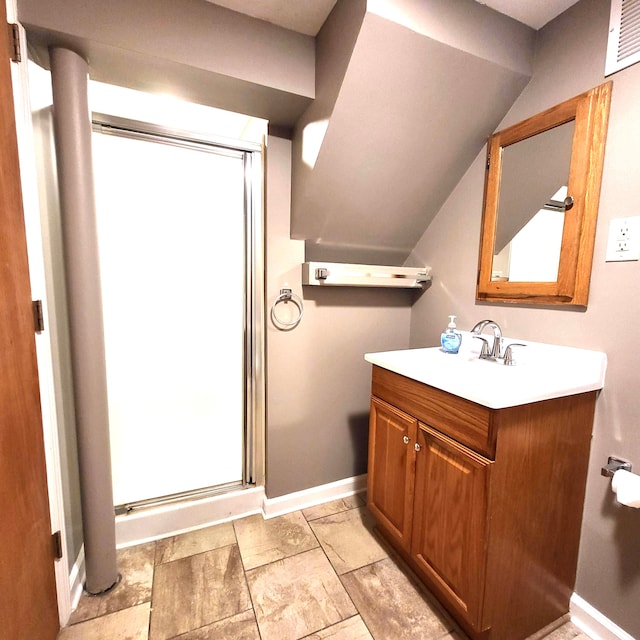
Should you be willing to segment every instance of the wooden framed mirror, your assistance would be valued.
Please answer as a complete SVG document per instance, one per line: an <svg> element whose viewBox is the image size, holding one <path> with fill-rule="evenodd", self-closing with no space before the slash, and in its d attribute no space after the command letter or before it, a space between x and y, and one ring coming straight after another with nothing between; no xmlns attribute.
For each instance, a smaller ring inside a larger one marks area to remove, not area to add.
<svg viewBox="0 0 640 640"><path fill-rule="evenodd" d="M495 134L489 139L487 147L487 164L476 295L478 301L548 305L568 305L587 308L598 206L612 83L608 82Z"/></svg>

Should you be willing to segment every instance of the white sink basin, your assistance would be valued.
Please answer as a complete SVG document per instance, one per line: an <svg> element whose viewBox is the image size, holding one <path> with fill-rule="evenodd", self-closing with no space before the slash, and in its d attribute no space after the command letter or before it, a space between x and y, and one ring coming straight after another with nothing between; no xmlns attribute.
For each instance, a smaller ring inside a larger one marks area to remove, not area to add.
<svg viewBox="0 0 640 640"><path fill-rule="evenodd" d="M501 361L479 360L481 341L473 339L469 333L463 332L462 346L459 354L445 354L439 347L393 351L365 354L365 361L485 406L497 409L596 390L603 388L608 356L603 352L504 338L502 344L522 343L528 346L513 348L515 366L504 366Z"/></svg>

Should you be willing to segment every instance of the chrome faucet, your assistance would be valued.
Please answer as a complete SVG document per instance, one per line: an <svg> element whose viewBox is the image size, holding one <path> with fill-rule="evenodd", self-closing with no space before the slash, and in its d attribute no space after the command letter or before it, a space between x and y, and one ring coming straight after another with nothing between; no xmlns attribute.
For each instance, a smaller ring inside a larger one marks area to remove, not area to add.
<svg viewBox="0 0 640 640"><path fill-rule="evenodd" d="M471 330L473 337L482 340L483 343L481 353L479 357L482 359L499 359L503 357L501 352L502 344L502 331L498 324L492 320L482 320L475 325ZM493 344L490 352L487 340L480 335L487 326L493 330Z"/></svg>

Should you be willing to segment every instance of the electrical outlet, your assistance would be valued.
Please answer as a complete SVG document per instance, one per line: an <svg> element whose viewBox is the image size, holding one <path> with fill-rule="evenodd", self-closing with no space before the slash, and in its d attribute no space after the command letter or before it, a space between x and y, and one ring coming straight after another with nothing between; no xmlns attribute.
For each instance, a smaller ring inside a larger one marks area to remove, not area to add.
<svg viewBox="0 0 640 640"><path fill-rule="evenodd" d="M609 233L605 260L609 262L614 261L631 261L640 259L640 216L611 219L609 226Z"/></svg>

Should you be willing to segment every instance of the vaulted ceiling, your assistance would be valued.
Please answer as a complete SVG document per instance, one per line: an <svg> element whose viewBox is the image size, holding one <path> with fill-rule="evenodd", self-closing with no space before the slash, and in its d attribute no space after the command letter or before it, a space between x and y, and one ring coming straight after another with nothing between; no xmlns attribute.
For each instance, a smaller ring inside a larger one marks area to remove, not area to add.
<svg viewBox="0 0 640 640"><path fill-rule="evenodd" d="M577 0L492 0L460 1L453 10L438 0L414 4L405 0L350 0L336 4L336 0L311 0L293 5L287 0L210 0L219 5L309 35L316 35L316 96L296 125L294 141L291 236L306 240L307 259L402 263L496 126L529 80L526 56L532 54L532 34L523 32L523 24L537 30ZM485 50L465 29L487 34L494 51ZM494 50L504 48L505 40L515 45L501 57ZM521 24L502 19L505 14Z"/></svg>
<svg viewBox="0 0 640 640"><path fill-rule="evenodd" d="M305 34L315 36L319 31L337 0L305 0L301 2L293 3L289 0L262 0L258 3L254 0L208 0L212 2L238 12ZM537 30L578 1L576 0L531 0L527 1L517 0L477 0L480 4L485 5Z"/></svg>
<svg viewBox="0 0 640 640"><path fill-rule="evenodd" d="M402 263L528 81L531 71L535 31L520 20L539 24L575 0L485 0L309 0L293 3L288 0L136 0L18 0L19 16L46 64L46 50L53 45L72 47L88 59L93 79L153 92L169 92L186 99L269 119L274 133L293 132L291 237L307 240L308 259ZM517 21L499 12L512 12Z"/></svg>

